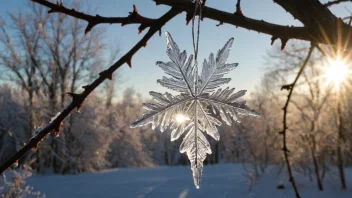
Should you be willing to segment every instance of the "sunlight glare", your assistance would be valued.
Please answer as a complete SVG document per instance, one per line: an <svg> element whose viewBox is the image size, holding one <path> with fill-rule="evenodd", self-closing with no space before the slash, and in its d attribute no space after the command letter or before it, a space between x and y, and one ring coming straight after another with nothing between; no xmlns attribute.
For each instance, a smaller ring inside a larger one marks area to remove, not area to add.
<svg viewBox="0 0 352 198"><path fill-rule="evenodd" d="M329 83L333 83L336 85L334 86L339 86L341 83L345 81L348 76L349 72L349 70L347 66L344 62L339 59L336 60L331 62L331 64L327 68L325 72L326 79L327 79Z"/></svg>
<svg viewBox="0 0 352 198"><path fill-rule="evenodd" d="M182 114L177 114L175 118L177 123L181 124L185 122L187 119L187 117Z"/></svg>

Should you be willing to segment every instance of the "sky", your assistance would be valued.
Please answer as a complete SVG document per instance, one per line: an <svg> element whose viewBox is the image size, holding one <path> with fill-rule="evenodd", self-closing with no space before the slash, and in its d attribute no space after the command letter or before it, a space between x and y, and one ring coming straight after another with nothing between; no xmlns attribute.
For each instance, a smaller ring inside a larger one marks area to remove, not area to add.
<svg viewBox="0 0 352 198"><path fill-rule="evenodd" d="M218 22L206 19L201 23L200 33L199 54L199 64L212 53L216 53L232 36L235 39L229 56L228 63L239 63L238 67L225 76L233 79L227 86L234 87L239 90L245 89L250 92L254 90L260 83L266 67L264 59L268 51L272 50L271 41L271 36L226 24L217 27ZM174 18L161 29L163 33L161 37L156 33L149 41L147 47L140 50L132 57L132 70L125 64L118 71L119 90L121 91L127 87L132 87L138 92L147 97L150 91L166 92L167 90L156 83L156 81L164 76L163 70L154 64L158 61L169 61L166 50L165 30L171 34L181 50L186 50L188 55L193 53L191 25L186 26L185 19L185 12ZM126 17L131 10L134 3L142 15L151 18L157 18L164 14L170 7L161 5L158 6L151 0L82 0L81 1L88 4L95 11L88 14L98 14L102 16L113 16ZM303 26L298 20L294 20L292 16L281 7L271 0L243 0L241 4L244 15L251 18L282 25L286 25ZM121 56L135 45L143 36L147 31L146 29L142 34L138 34L138 25L130 25L122 27L118 24L113 25L102 25L106 30L105 42L113 46L119 46ZM0 16L6 18L8 13L24 10L29 0L13 0L0 2ZM235 11L236 0L207 0L207 6L224 11L232 13ZM340 17L344 17L349 15L348 11L345 9L345 5L333 6L332 11ZM275 42L280 43L279 39Z"/></svg>

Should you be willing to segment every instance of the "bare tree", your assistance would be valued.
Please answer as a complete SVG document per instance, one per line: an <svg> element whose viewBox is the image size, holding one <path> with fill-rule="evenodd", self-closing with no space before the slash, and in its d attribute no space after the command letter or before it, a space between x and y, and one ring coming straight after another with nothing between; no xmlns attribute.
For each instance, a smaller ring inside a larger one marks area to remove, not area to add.
<svg viewBox="0 0 352 198"><path fill-rule="evenodd" d="M1 33L0 40L1 44L4 48L4 52L0 55L1 65L8 69L6 71L10 76L9 80L15 81L28 94L28 102L29 122L25 141L27 141L32 137L35 126L42 125L40 119L48 119L55 116L55 111L64 107L67 100L67 93L74 93L78 87L77 83L81 83L87 81L92 73L101 67L103 62L102 53L106 46L101 42L102 32L101 28L95 29L89 35L84 35L84 25L79 19L71 18L64 14L55 15L51 15L45 11L42 7L35 4L29 4L29 13L25 15L21 13L11 14L9 23L1 25ZM67 168L61 166L69 165L67 164L64 156L71 156L73 152L73 143L76 137L71 132L71 127L74 117L70 117L64 128L62 137L56 138L51 138L50 149L45 149L37 150L37 171L41 170L50 163L55 172L61 172ZM49 104L45 109L49 110L43 114L36 110L37 105L33 102L40 100L42 101L40 105ZM72 5L77 9L83 8L83 5L77 4Z"/></svg>

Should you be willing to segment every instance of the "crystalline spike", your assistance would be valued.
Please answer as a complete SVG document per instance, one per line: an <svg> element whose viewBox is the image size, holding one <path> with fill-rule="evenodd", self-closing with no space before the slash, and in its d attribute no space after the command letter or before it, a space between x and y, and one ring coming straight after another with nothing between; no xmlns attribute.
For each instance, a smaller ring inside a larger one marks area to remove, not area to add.
<svg viewBox="0 0 352 198"><path fill-rule="evenodd" d="M172 102L174 102L173 97L170 93L166 92L165 95L168 100Z"/></svg>
<svg viewBox="0 0 352 198"><path fill-rule="evenodd" d="M159 61L155 64L157 65L164 70L165 73L171 75L173 77L178 79L182 79L182 74L180 74L178 70L177 71L176 66L173 65L176 63L170 62L165 63L161 61Z"/></svg>
<svg viewBox="0 0 352 198"><path fill-rule="evenodd" d="M216 59L216 62L220 65L226 64L225 63L229 55L230 49L232 46L234 39L235 38L230 38L222 49L218 51Z"/></svg>
<svg viewBox="0 0 352 198"><path fill-rule="evenodd" d="M241 90L235 93L236 94L231 95L229 103L230 101L230 103L234 102L239 98L245 95L246 91L247 90Z"/></svg>
<svg viewBox="0 0 352 198"><path fill-rule="evenodd" d="M226 113L231 113L231 111L229 111L225 112L222 107L219 108L221 108L220 112L220 116L223 121L228 125L231 126L231 118L230 120Z"/></svg>
<svg viewBox="0 0 352 198"><path fill-rule="evenodd" d="M241 122L238 118L236 111L233 109L229 109L229 114L232 116L233 120L239 123L241 123Z"/></svg>
<svg viewBox="0 0 352 198"><path fill-rule="evenodd" d="M187 52L185 51L183 51L179 56L180 65L184 65L187 58Z"/></svg>
<svg viewBox="0 0 352 198"><path fill-rule="evenodd" d="M164 34L166 34L167 46L167 53L169 57L174 63L179 64L179 58L178 60L180 52L180 51L177 44L174 41L171 35L167 32Z"/></svg>
<svg viewBox="0 0 352 198"><path fill-rule="evenodd" d="M144 108L149 111L156 111L158 108L158 106L152 103L145 103L143 104L143 108Z"/></svg>
<svg viewBox="0 0 352 198"><path fill-rule="evenodd" d="M161 79L157 80L157 84L158 83L164 87L180 92L186 93L190 91L189 90L183 83L181 83L178 81L172 78L168 78L164 77Z"/></svg>
<svg viewBox="0 0 352 198"><path fill-rule="evenodd" d="M174 78L168 78L164 77L156 82L165 87L179 92L188 94L192 94L193 86L193 78L192 73L194 66L192 66L192 61L193 57L191 54L186 63L187 55L186 50L181 53L177 45L174 41L169 33L166 33L167 45L167 53L171 61L172 62L165 63L158 60L157 65L161 67L165 72L165 73L170 75Z"/></svg>
<svg viewBox="0 0 352 198"><path fill-rule="evenodd" d="M161 93L153 92L151 90L150 94L153 98L159 101L159 102L166 103L166 104L170 102L170 101L167 100Z"/></svg>
<svg viewBox="0 0 352 198"><path fill-rule="evenodd" d="M191 163L191 165L192 169L191 167L194 183L195 186L198 190L200 187L200 186L202 175L203 166L196 167L195 165Z"/></svg>
<svg viewBox="0 0 352 198"><path fill-rule="evenodd" d="M228 95L229 86L228 88L227 86L222 92L223 93L219 96L219 100L225 101Z"/></svg>
<svg viewBox="0 0 352 198"><path fill-rule="evenodd" d="M225 101L227 101L228 102L230 98L231 100L231 97L232 99L231 94L234 92L235 88L230 88L232 89L229 89L227 94L226 95Z"/></svg>
<svg viewBox="0 0 352 198"><path fill-rule="evenodd" d="M167 119L169 118L169 111L165 111L164 115L161 120L162 120L160 126L160 131L163 132L165 131L167 123ZM172 113L171 111L170 113Z"/></svg>

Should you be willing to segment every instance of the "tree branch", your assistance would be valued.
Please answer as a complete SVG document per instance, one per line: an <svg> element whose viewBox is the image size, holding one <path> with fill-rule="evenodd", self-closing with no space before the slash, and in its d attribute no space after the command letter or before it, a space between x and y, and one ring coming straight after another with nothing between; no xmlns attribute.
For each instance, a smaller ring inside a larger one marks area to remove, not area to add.
<svg viewBox="0 0 352 198"><path fill-rule="evenodd" d="M72 9L67 8L61 3L51 3L50 1L44 0L30 0L32 1L47 7L51 9L47 13L52 13L56 12L63 13L76 18L81 19L88 22L88 24L85 30L85 33L87 33L95 26L99 24L121 24L121 26L127 25L130 24L141 24L139 28L138 29L140 34L144 29L145 29L151 25L155 20L156 19L151 19L140 15L135 5L133 5L133 11L129 13L129 17L103 17L99 15L94 16L90 15L77 11L76 10L72 8Z"/></svg>
<svg viewBox="0 0 352 198"><path fill-rule="evenodd" d="M289 39L296 39L325 44L331 44L335 45L338 41L337 37L340 36L344 41L348 41L348 46L352 46L352 42L347 37L350 30L349 26L341 21L319 2L315 0L273 0L285 9L295 17L301 21L306 19L306 21L302 22L305 26L304 27L284 26L266 22L262 20L258 20L246 17L242 15L234 14L218 10L210 7L204 6L203 10L202 17L211 19L220 22L220 24L225 23L266 34L273 36L271 40L275 40L278 38L285 42ZM193 3L188 0L154 0L158 6L158 4L162 4L181 9L189 14L193 12ZM311 8L315 14L310 11Z"/></svg>
<svg viewBox="0 0 352 198"><path fill-rule="evenodd" d="M288 128L287 125L287 118L288 106L290 102L293 91L294 88L299 78L307 64L316 45L312 43L310 49L306 58L295 79L293 83L291 84L282 86L281 90L286 89L290 92L289 93L287 99L287 100L283 109L284 112L283 117L283 129L280 133L283 137L283 148L282 148L284 155L289 175L289 180L291 183L295 192L296 198L300 198L300 196L293 175L292 170L289 159L288 153L289 151L287 147L287 137L286 139L287 134L286 133Z"/></svg>
<svg viewBox="0 0 352 198"><path fill-rule="evenodd" d="M0 174L1 174L14 163L19 159L26 153L33 148L37 148L39 143L52 131L59 132L61 126L64 119L70 115L72 111L76 108L79 110L82 104L89 94L102 83L106 78L110 79L114 71L115 71L125 63L131 65L131 59L134 54L145 45L150 38L164 26L167 22L180 13L180 11L176 9L172 8L166 13L158 19L153 20L153 21L149 26L150 28L143 38L129 51L116 62L106 70L100 73L99 77L89 85L83 86L85 90L79 94L72 93L68 94L72 97L71 103L67 106L49 123L44 127L38 131L37 135L31 138L29 142L17 152L9 159L5 163L0 166ZM45 2L40 0L34 0L37 2ZM50 5L49 3L44 5Z"/></svg>
<svg viewBox="0 0 352 198"><path fill-rule="evenodd" d="M352 44L350 37L351 26L343 22L341 18L336 17L330 10L319 1L315 0L273 0L288 12L296 19L303 23L304 26L307 30L307 34L311 35L312 39L312 42L333 45L341 46L345 45L351 48Z"/></svg>
<svg viewBox="0 0 352 198"><path fill-rule="evenodd" d="M277 38L289 38L310 41L313 39L307 32L306 28L302 27L293 27L278 25L266 22L262 20L258 20L249 18L242 15L230 13L218 10L210 7L204 6L202 10L202 17L211 19L217 21L221 23L227 23L232 25L259 32L271 35ZM166 5L177 8L188 13L192 15L194 11L194 7L192 2L185 0L154 0L158 6L160 4Z"/></svg>
<svg viewBox="0 0 352 198"><path fill-rule="evenodd" d="M282 42L282 50L285 46L285 43L290 39L296 39L326 44L337 44L338 38L336 37L347 38L348 46L352 46L352 44L348 39L350 28L347 24L345 24L332 14L324 5L319 2L317 4L316 0L289 0L285 1L277 0L274 1L285 9L306 26L303 27L284 26L266 22L262 20L256 20L243 16L240 6L240 0L238 0L236 6L236 13L231 13L225 12L204 6L203 11L203 17L215 20L220 22L220 24L227 23L244 28L271 35L272 37L272 44L278 37ZM141 32L152 24L154 19L152 19L141 16L135 6L133 12L132 11L128 17L103 17L99 15L94 16L82 13L75 10L66 8L62 3L54 3L44 0L31 0L33 1L50 8L49 12L57 12L64 13L77 18L84 20L88 22L85 33L89 31L96 25L102 23L110 23L108 24L119 23L122 25L131 24L141 24L138 29ZM164 4L181 10L187 12L188 20L189 22L189 16L193 16L194 8L194 2L187 0L152 0L159 4ZM310 10L312 10L316 14L311 14ZM307 12L301 10L308 10Z"/></svg>

